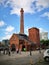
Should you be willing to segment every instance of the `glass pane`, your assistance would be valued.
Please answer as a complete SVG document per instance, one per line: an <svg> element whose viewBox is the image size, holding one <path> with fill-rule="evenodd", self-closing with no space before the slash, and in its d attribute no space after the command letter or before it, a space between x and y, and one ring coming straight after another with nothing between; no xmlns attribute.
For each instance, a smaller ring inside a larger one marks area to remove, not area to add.
<svg viewBox="0 0 49 65"><path fill-rule="evenodd" d="M46 52L49 53L49 50Z"/></svg>

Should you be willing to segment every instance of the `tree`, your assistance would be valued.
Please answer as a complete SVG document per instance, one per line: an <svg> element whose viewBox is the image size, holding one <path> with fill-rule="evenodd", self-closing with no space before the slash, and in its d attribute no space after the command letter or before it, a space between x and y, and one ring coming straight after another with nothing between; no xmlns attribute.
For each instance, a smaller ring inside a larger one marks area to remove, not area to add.
<svg viewBox="0 0 49 65"><path fill-rule="evenodd" d="M49 40L41 40L40 42L41 46L43 46L47 47L49 44Z"/></svg>

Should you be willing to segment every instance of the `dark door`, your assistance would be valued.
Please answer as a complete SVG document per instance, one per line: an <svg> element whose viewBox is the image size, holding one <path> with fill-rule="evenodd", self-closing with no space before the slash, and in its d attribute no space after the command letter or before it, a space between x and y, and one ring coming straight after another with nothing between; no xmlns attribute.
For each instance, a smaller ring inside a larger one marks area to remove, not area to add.
<svg viewBox="0 0 49 65"><path fill-rule="evenodd" d="M11 51L16 51L16 49L15 44L12 44L11 47Z"/></svg>

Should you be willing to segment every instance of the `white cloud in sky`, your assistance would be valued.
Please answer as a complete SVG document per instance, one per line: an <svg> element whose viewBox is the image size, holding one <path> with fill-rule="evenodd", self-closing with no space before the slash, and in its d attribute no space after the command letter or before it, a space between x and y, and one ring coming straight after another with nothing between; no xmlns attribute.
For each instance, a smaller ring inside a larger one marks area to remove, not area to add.
<svg viewBox="0 0 49 65"><path fill-rule="evenodd" d="M40 33L43 32L47 32L45 29L41 28L39 28Z"/></svg>
<svg viewBox="0 0 49 65"><path fill-rule="evenodd" d="M49 7L49 0L0 0L0 5L1 3L5 6L9 6L7 5L10 4L10 6L12 9L10 13L11 14L15 14L19 15L20 14L19 10L20 12L20 8L23 8L25 13L35 13L35 9L36 11L40 11L44 9L45 8ZM36 4L33 4L34 3Z"/></svg>
<svg viewBox="0 0 49 65"><path fill-rule="evenodd" d="M34 3L34 0L10 0L11 8L12 6L11 14L18 14L19 16L20 12L20 9L23 8L25 13L34 13L34 9L33 11L31 7L33 1ZM33 6L32 5L32 7L33 7Z"/></svg>
<svg viewBox="0 0 49 65"><path fill-rule="evenodd" d="M44 9L44 8L48 8L49 6L49 0L37 0L36 5L37 10L40 11Z"/></svg>
<svg viewBox="0 0 49 65"><path fill-rule="evenodd" d="M43 6L45 9L45 7L49 7L49 0L37 0L37 6Z"/></svg>
<svg viewBox="0 0 49 65"><path fill-rule="evenodd" d="M5 39L10 39L10 37L11 37L13 33L14 27L10 25L11 26L7 26L7 28L5 30L5 34L2 38L2 40Z"/></svg>
<svg viewBox="0 0 49 65"><path fill-rule="evenodd" d="M0 21L0 27L4 26L5 24L5 22L4 21Z"/></svg>
<svg viewBox="0 0 49 65"><path fill-rule="evenodd" d="M25 34L29 35L28 34L28 28L25 28Z"/></svg>
<svg viewBox="0 0 49 65"><path fill-rule="evenodd" d="M5 1L6 0L0 0L0 4L3 4Z"/></svg>
<svg viewBox="0 0 49 65"><path fill-rule="evenodd" d="M8 33L9 33L13 31L14 29L14 27L12 26L6 26L8 27L4 30Z"/></svg>
<svg viewBox="0 0 49 65"><path fill-rule="evenodd" d="M49 12L45 12L45 13L40 16L43 17L48 17L49 20Z"/></svg>
<svg viewBox="0 0 49 65"><path fill-rule="evenodd" d="M11 35L7 35L1 38L3 39L1 40L6 39L11 39L9 38L13 35L9 34Z"/></svg>
<svg viewBox="0 0 49 65"><path fill-rule="evenodd" d="M4 33L3 35L5 36L0 37L0 40L6 39L10 39L10 38L12 35L14 31L14 27L10 25L11 26L7 26L7 28L3 29ZM2 31L2 33L3 33L3 32Z"/></svg>
<svg viewBox="0 0 49 65"><path fill-rule="evenodd" d="M2 5L7 6L8 4L10 4L10 6L13 9L11 10L11 14L16 14L19 15L20 14L20 9L23 8L25 13L34 13L34 10L33 9L34 7L32 6L32 4L35 0L7 0L7 1L6 0L3 1L3 0L1 0L0 5L2 3ZM5 2L6 1L6 2ZM4 3L4 4L3 4Z"/></svg>

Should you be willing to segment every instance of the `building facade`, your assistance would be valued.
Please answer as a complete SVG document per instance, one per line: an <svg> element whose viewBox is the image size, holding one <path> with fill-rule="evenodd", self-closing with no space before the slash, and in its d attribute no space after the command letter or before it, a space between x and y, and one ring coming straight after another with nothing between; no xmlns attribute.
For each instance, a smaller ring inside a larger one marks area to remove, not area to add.
<svg viewBox="0 0 49 65"><path fill-rule="evenodd" d="M40 45L40 40L39 29L34 27L32 28L31 28L27 31L29 31L29 38L33 43L34 41L34 45L35 43L38 48Z"/></svg>
<svg viewBox="0 0 49 65"><path fill-rule="evenodd" d="M10 44L11 48L14 46L16 50L21 50L22 51L25 47L26 50L30 50L30 46L31 42L29 40L28 36L24 34L13 34L11 38L10 39Z"/></svg>
<svg viewBox="0 0 49 65"><path fill-rule="evenodd" d="M39 29L35 28L34 28L29 29L28 33L29 31L29 35L28 37L25 33L24 35L24 13L23 15L24 11L23 8L21 8L20 13L20 33L18 34L14 33L11 37L9 41L11 48L15 48L17 50L23 50L25 47L26 50L30 50L31 49L32 50L36 48L36 44L38 47L40 43L39 33Z"/></svg>
<svg viewBox="0 0 49 65"><path fill-rule="evenodd" d="M48 32L41 32L40 35L40 40L48 40Z"/></svg>
<svg viewBox="0 0 49 65"><path fill-rule="evenodd" d="M12 37L10 38L10 46L14 48L15 47L16 50L23 50L23 48L26 48L26 50L29 50L29 45L30 45L30 42L28 43L28 40L29 40L27 35L24 34L24 11L22 7L20 11L20 33L19 34L13 34ZM14 46L14 47L13 46ZM28 48L27 48L28 47Z"/></svg>

